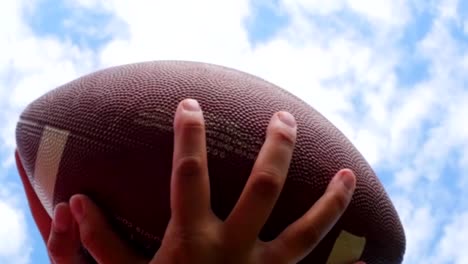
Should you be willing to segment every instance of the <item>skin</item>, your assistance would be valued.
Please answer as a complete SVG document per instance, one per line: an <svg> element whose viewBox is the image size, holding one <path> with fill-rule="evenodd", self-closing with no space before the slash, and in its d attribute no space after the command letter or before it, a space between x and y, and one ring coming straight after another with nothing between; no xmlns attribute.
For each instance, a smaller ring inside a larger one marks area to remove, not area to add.
<svg viewBox="0 0 468 264"><path fill-rule="evenodd" d="M269 216L279 196L286 178L296 139L297 126L293 116L286 112L278 112L272 117L267 129L267 137L255 163L248 181L236 205L225 221L220 220L212 211L210 205L210 192L203 113L196 100L186 99L179 104L174 120L174 137L173 170L171 178L171 217L160 248L152 259L145 259L129 249L112 230L99 208L87 196L79 194L72 196L69 202L57 204L52 220L41 205L27 178L25 171L16 153L18 167L33 217L47 246L51 262L57 264L68 264L81 263L77 253L81 243L100 264L149 263L153 264L166 263L215 264L246 263L263 263L284 264L297 263L312 251L335 224L347 207L355 190L356 178L351 170L345 169L340 171L334 176L324 194L304 215L289 226L274 240L266 242L258 240L259 233Z"/></svg>

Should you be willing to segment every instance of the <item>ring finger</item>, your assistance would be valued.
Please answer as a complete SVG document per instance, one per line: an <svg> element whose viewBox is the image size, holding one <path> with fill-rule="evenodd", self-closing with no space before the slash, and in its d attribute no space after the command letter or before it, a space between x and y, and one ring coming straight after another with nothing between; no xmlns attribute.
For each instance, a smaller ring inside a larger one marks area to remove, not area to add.
<svg viewBox="0 0 468 264"><path fill-rule="evenodd" d="M351 200L355 188L356 180L354 173L351 170L345 169L338 172L333 178L323 196L300 218L285 229L275 240L271 241L266 244L271 253L276 253L280 252L282 258L294 263L301 260L305 256L309 254L331 229L342 215Z"/></svg>

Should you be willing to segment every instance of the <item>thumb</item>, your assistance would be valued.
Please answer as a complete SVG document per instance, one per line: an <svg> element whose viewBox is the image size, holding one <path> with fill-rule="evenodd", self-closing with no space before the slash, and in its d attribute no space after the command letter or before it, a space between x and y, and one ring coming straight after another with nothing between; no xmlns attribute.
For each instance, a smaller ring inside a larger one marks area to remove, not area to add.
<svg viewBox="0 0 468 264"><path fill-rule="evenodd" d="M83 245L95 260L100 264L111 264L144 263L143 257L137 255L128 247L124 243L111 228L105 217L98 207L87 197L84 195L74 195L70 200L70 206L73 216L78 224L80 238Z"/></svg>

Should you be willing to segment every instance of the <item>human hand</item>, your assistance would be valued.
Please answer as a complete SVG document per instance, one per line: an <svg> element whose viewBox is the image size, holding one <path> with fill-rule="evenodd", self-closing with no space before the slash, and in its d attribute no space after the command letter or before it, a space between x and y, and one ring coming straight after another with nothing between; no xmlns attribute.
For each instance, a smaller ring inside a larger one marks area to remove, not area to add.
<svg viewBox="0 0 468 264"><path fill-rule="evenodd" d="M184 100L179 104L174 121L174 137L173 169L171 180L171 217L160 248L152 259L145 259L131 250L111 229L100 209L86 196L79 194L72 197L69 203L61 203L56 206L48 243L49 254L55 264L78 263L77 256L81 243L99 264L117 263L195 263L211 264L224 263L296 263L309 254L334 225L349 204L355 188L355 177L351 170L340 170L332 180L323 196L300 218L289 226L274 240L266 242L258 240L259 232L267 220L278 198L286 178L296 139L296 122L290 114L285 112L276 113L272 118L268 127L266 140L255 163L246 185L236 205L225 221L220 220L212 211L210 205L210 193L204 123L202 112L194 100Z"/></svg>

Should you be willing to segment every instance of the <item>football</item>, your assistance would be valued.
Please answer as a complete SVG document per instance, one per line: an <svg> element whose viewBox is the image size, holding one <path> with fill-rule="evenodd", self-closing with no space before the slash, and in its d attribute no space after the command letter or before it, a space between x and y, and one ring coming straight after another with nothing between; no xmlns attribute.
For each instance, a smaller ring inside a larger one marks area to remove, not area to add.
<svg viewBox="0 0 468 264"><path fill-rule="evenodd" d="M205 117L212 206L214 213L222 219L226 218L238 199L250 174L256 157L265 139L266 128L274 112L284 110L293 114L298 124L297 141L287 179L278 201L260 235L260 239L267 241L274 239L279 233L305 213L324 192L331 179L340 169L347 168L354 170L357 178L356 189L349 207L334 227L315 249L300 263L351 263L359 259L368 263L402 263L405 250L405 233L396 210L381 182L367 161L345 136L331 123L311 106L287 91L256 76L223 66L191 61L150 61L111 67L88 74L50 91L29 104L20 115L16 130L17 149L20 160L33 187L46 211L51 215L56 204L68 200L74 193L86 194L102 209L117 232L128 244L147 256L152 256L158 249L170 216L170 182L173 145L173 119L178 103L187 98L194 98L200 103Z"/></svg>

